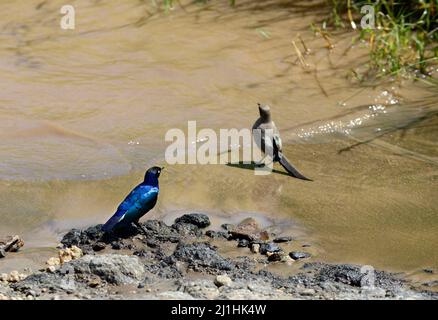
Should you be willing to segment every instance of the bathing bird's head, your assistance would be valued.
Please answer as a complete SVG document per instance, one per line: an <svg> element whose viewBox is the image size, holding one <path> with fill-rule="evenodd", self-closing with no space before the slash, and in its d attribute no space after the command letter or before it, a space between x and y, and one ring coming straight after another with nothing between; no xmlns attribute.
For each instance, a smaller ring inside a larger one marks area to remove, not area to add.
<svg viewBox="0 0 438 320"><path fill-rule="evenodd" d="M271 119L270 106L268 105L258 103L258 105L260 116L263 120L268 121L272 120Z"/></svg>
<svg viewBox="0 0 438 320"><path fill-rule="evenodd" d="M156 184L161 173L161 171L165 168L163 167L161 168L157 166L155 166L150 168L146 171L145 176L144 182L148 184Z"/></svg>

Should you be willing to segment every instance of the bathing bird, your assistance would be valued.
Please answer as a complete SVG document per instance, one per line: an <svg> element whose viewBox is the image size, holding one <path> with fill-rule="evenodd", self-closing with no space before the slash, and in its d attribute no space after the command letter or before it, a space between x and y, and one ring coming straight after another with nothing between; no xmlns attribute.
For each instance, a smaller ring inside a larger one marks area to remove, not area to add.
<svg viewBox="0 0 438 320"><path fill-rule="evenodd" d="M154 207L157 201L159 192L159 186L158 179L163 168L155 166L148 169L145 174L144 181L134 188L119 206L114 214L105 224L102 228L104 232L108 232L129 226L132 224L138 225L138 220Z"/></svg>
<svg viewBox="0 0 438 320"><path fill-rule="evenodd" d="M313 181L300 173L288 160L282 152L282 143L279 131L271 117L271 113L269 105L263 105L258 103L260 117L256 121L253 126L252 130L256 143L265 155L262 161L266 158L266 151L272 155L272 162L279 162L288 173L292 176L299 179ZM266 130L270 130L268 135ZM269 141L265 139L272 139Z"/></svg>

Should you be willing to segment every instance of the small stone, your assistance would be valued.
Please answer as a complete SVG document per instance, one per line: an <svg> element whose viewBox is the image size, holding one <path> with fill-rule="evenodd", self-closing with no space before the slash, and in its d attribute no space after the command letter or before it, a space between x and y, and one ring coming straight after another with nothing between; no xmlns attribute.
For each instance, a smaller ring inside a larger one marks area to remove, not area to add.
<svg viewBox="0 0 438 320"><path fill-rule="evenodd" d="M183 222L179 221L181 222L174 223L171 227L178 232L178 234L184 237L188 236L191 237L198 237L202 236L202 233L197 225L191 223L187 223Z"/></svg>
<svg viewBox="0 0 438 320"><path fill-rule="evenodd" d="M262 243L260 247L260 253L263 254L267 254L268 252L272 253L273 252L280 252L281 250L281 248L277 245L273 243Z"/></svg>
<svg viewBox="0 0 438 320"><path fill-rule="evenodd" d="M94 244L92 248L93 248L94 251L101 251L105 249L106 248L106 244L102 242L98 242Z"/></svg>
<svg viewBox="0 0 438 320"><path fill-rule="evenodd" d="M316 291L315 290L310 288L305 288L307 289L304 289L299 292L301 294L299 295L306 296L311 296L315 295Z"/></svg>
<svg viewBox="0 0 438 320"><path fill-rule="evenodd" d="M53 265L51 265L47 267L46 271L51 273L55 273L56 271L56 267Z"/></svg>
<svg viewBox="0 0 438 320"><path fill-rule="evenodd" d="M229 224L225 223L221 225L222 228L227 231L232 231L236 226L232 224Z"/></svg>
<svg viewBox="0 0 438 320"><path fill-rule="evenodd" d="M282 254L278 252L269 252L267 253L268 259L268 261L273 262L277 261L281 261L282 257Z"/></svg>
<svg viewBox="0 0 438 320"><path fill-rule="evenodd" d="M2 273L0 276L0 281L5 282L7 282L9 277L10 276L6 273Z"/></svg>
<svg viewBox="0 0 438 320"><path fill-rule="evenodd" d="M72 247L60 250L59 249L58 256L59 254L60 263L63 264L66 262L67 262L78 259L83 256L83 253L81 249L74 245Z"/></svg>
<svg viewBox="0 0 438 320"><path fill-rule="evenodd" d="M433 274L434 273L433 269L427 268L426 268L422 270L426 273Z"/></svg>
<svg viewBox="0 0 438 320"><path fill-rule="evenodd" d="M15 283L20 281L20 275L18 271L15 270L13 271L9 274L8 281L9 282Z"/></svg>
<svg viewBox="0 0 438 320"><path fill-rule="evenodd" d="M249 218L245 219L234 228L230 231L234 239L245 239L253 241L254 240L259 240L261 231L260 227L256 220L252 218Z"/></svg>
<svg viewBox="0 0 438 320"><path fill-rule="evenodd" d="M261 252L260 251L260 244L254 243L252 244L251 245L251 252L256 254L257 253Z"/></svg>
<svg viewBox="0 0 438 320"><path fill-rule="evenodd" d="M310 247L312 246L309 244L303 244L302 246L303 248Z"/></svg>
<svg viewBox="0 0 438 320"><path fill-rule="evenodd" d="M74 245L70 248L70 253L73 259L73 260L81 258L83 255L83 254L82 250L78 247Z"/></svg>
<svg viewBox="0 0 438 320"><path fill-rule="evenodd" d="M290 252L289 254L292 259L297 260L311 257L311 254L310 254L306 252L301 252L293 251L295 252Z"/></svg>
<svg viewBox="0 0 438 320"><path fill-rule="evenodd" d="M281 260L280 261L284 263L288 263L289 264L294 262L294 261L288 254L284 254L281 256Z"/></svg>
<svg viewBox="0 0 438 320"><path fill-rule="evenodd" d="M2 258L6 257L6 253L4 249L2 248L0 248L0 258Z"/></svg>
<svg viewBox="0 0 438 320"><path fill-rule="evenodd" d="M118 241L113 241L111 244L111 248L114 250L121 250L122 248L122 247L121 243L117 242Z"/></svg>
<svg viewBox="0 0 438 320"><path fill-rule="evenodd" d="M102 282L100 278L98 277L96 277L94 278L90 280L89 280L88 284L91 288L95 288L99 286Z"/></svg>
<svg viewBox="0 0 438 320"><path fill-rule="evenodd" d="M230 286L232 283L232 281L230 277L226 275L219 275L215 278L214 282L218 287L225 286Z"/></svg>
<svg viewBox="0 0 438 320"><path fill-rule="evenodd" d="M17 252L20 248L24 246L24 241L17 235L13 235L15 236L9 236L3 239L0 239L0 248L1 248L6 252Z"/></svg>
<svg viewBox="0 0 438 320"><path fill-rule="evenodd" d="M160 246L160 242L155 240L147 240L147 246L151 248L158 248Z"/></svg>
<svg viewBox="0 0 438 320"><path fill-rule="evenodd" d="M293 240L293 238L289 236L284 236L282 237L278 237L273 240L274 243L282 243L289 242Z"/></svg>
<svg viewBox="0 0 438 320"><path fill-rule="evenodd" d="M47 260L46 264L49 266L57 266L61 264L60 259L55 257L52 257L48 260Z"/></svg>
<svg viewBox="0 0 438 320"><path fill-rule="evenodd" d="M230 236L229 233L220 231L207 230L209 231L206 231L205 235L213 239L221 239L221 238L225 239L229 239Z"/></svg>
<svg viewBox="0 0 438 320"><path fill-rule="evenodd" d="M185 223L194 225L200 228L205 228L207 227L211 224L208 216L204 214L198 213L193 213L189 214L186 214L180 217L175 220L175 223Z"/></svg>
<svg viewBox="0 0 438 320"><path fill-rule="evenodd" d="M241 247L248 247L249 243L249 241L245 239L241 239L238 241L238 245L236 246Z"/></svg>

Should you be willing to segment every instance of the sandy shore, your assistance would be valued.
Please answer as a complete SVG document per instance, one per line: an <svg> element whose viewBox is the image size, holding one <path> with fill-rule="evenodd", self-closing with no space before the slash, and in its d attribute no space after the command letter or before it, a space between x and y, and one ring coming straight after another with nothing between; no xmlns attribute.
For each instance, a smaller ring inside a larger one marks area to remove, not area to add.
<svg viewBox="0 0 438 320"><path fill-rule="evenodd" d="M330 264L314 261L309 246L304 244L301 251L288 251L290 244L295 241L291 235L276 235L273 231L262 229L255 219L249 218L236 225L222 225L222 231L209 230L210 222L209 217L203 214L190 214L177 218L171 226L157 220L148 220L141 225L110 234L103 234L100 224L84 230L72 229L63 237L58 255L48 260L46 268L35 273L23 274L16 272L0 275L0 299L438 299L437 293L417 289L400 274L395 275L384 271L372 270L363 266L344 264ZM265 266L291 267L299 262L301 266L295 274L286 276L267 270ZM221 248L235 246L237 254L232 256L221 253Z"/></svg>

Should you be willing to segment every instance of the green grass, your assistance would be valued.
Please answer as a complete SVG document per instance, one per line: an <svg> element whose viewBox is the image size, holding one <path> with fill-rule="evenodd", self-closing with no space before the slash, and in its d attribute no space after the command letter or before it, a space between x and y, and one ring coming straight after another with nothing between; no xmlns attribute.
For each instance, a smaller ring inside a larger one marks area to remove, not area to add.
<svg viewBox="0 0 438 320"><path fill-rule="evenodd" d="M370 52L370 59L368 71L366 72L369 77L380 77L389 75L396 76L409 76L414 75L423 77L429 75L430 68L438 65L438 0L325 0L330 13L323 23L322 29L326 32L331 28L351 29L351 25L355 26L358 33L356 40L360 39L365 41L369 44ZM372 5L375 10L375 29L361 29L360 22L362 15L360 10L363 5ZM155 0L167 11L180 1L177 0ZM215 0L219 1L227 1L232 7L237 4L239 0ZM195 3L206 3L212 0L194 0Z"/></svg>
<svg viewBox="0 0 438 320"><path fill-rule="evenodd" d="M437 65L438 55L438 0L382 0L378 1L364 0L326 0L332 9L332 13L327 22L337 28L351 28L352 20L360 32L359 38L368 42L370 47L370 70L375 76L394 75L408 76L414 73L425 75L429 74L429 67ZM375 29L360 29L360 22L361 16L360 9L364 5L372 5L375 10Z"/></svg>

